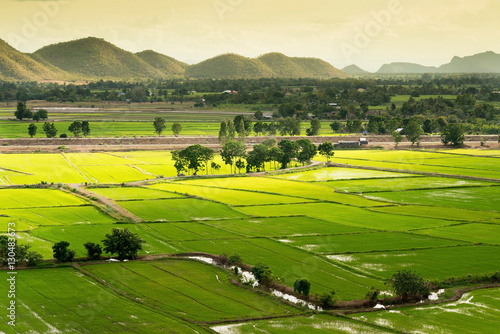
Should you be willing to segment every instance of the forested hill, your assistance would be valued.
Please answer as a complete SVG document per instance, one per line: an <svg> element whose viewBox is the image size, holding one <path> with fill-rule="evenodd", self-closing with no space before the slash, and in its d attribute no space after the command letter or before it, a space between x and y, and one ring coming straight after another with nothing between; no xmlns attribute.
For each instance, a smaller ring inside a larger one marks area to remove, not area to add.
<svg viewBox="0 0 500 334"><path fill-rule="evenodd" d="M204 61L198 64L190 66L187 70L186 77L201 78L229 79L244 78L345 78L347 75L330 64L320 59L314 58L303 58L289 57L280 53L269 53L257 58L249 58L234 54L225 54Z"/></svg>
<svg viewBox="0 0 500 334"><path fill-rule="evenodd" d="M65 80L70 79L70 75L59 69L52 66L47 66L37 61L28 55L20 52L12 47L4 41L0 39L0 80L11 81L35 81L60 79Z"/></svg>
<svg viewBox="0 0 500 334"><path fill-rule="evenodd" d="M361 75L367 74L371 73L367 71L354 64L353 64L343 68L342 71L350 75Z"/></svg>
<svg viewBox="0 0 500 334"><path fill-rule="evenodd" d="M51 45L45 47L35 52L35 55L55 66L81 79L97 79L101 78L126 79L138 79L157 78L166 76L162 71L158 70L147 63L138 56L132 53L119 48L112 44L102 39L94 38L91 37L83 39Z"/></svg>
<svg viewBox="0 0 500 334"><path fill-rule="evenodd" d="M450 63L441 66L438 71L442 73L500 73L500 54L491 51L487 52L461 58L462 57L454 57Z"/></svg>
<svg viewBox="0 0 500 334"><path fill-rule="evenodd" d="M0 42L0 80L12 81L21 80L37 81L44 80L132 80L178 78L205 78L218 79L241 78L246 79L269 78L346 78L346 74L321 59L288 57L280 53L270 53L257 58L249 58L235 54L225 54L206 60L194 65L189 65L173 58L151 50L146 50L135 54L120 48L102 39L90 37L82 39L45 46L32 54L25 54L16 50L3 41Z"/></svg>
<svg viewBox="0 0 500 334"><path fill-rule="evenodd" d="M183 77L185 73L186 69L189 65L173 58L151 50L146 50L135 54L140 58L148 64L153 67L165 74L168 77Z"/></svg>

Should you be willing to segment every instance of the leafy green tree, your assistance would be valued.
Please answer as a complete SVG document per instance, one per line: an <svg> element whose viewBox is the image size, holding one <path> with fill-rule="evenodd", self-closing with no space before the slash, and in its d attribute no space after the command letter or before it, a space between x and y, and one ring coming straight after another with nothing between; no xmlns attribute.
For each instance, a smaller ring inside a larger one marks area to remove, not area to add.
<svg viewBox="0 0 500 334"><path fill-rule="evenodd" d="M161 134L166 128L166 123L164 119L160 117L156 117L154 121L154 125L155 131L160 137L161 135Z"/></svg>
<svg viewBox="0 0 500 334"><path fill-rule="evenodd" d="M410 270L401 270L393 275L390 279L387 280L385 284L392 288L396 295L402 299L403 301L407 301L411 299L423 298L427 298L430 293L429 291L428 284L419 274Z"/></svg>
<svg viewBox="0 0 500 334"><path fill-rule="evenodd" d="M330 123L330 127L334 133L337 133L341 131L342 129L342 123L339 121L332 121L334 122Z"/></svg>
<svg viewBox="0 0 500 334"><path fill-rule="evenodd" d="M177 170L178 174L187 169L191 169L195 175L201 170L206 169L208 175L208 162L213 159L215 153L212 149L204 147L199 144L195 144L197 145L192 145L182 150L172 151L172 160L175 160L174 166Z"/></svg>
<svg viewBox="0 0 500 334"><path fill-rule="evenodd" d="M245 136L246 134L244 120L242 119L240 119L238 126L238 131L239 141L243 143L245 143Z"/></svg>
<svg viewBox="0 0 500 334"><path fill-rule="evenodd" d="M100 245L96 243L90 242L83 244L87 251L87 258L92 261L97 260L99 260L102 253L102 249Z"/></svg>
<svg viewBox="0 0 500 334"><path fill-rule="evenodd" d="M374 304L378 299L379 293L380 295L380 290L375 288L376 287L372 287L370 291L365 295L365 298L370 301L374 306Z"/></svg>
<svg viewBox="0 0 500 334"><path fill-rule="evenodd" d="M403 137L400 132L396 131L394 131L393 130L392 135L395 145L396 149L397 148L399 144L403 139Z"/></svg>
<svg viewBox="0 0 500 334"><path fill-rule="evenodd" d="M252 151L248 153L248 156L246 157L247 163L248 169L255 168L260 171L261 167L265 172L265 162L268 161L269 157L269 149L270 148L265 145L261 144L260 145L256 145L254 146Z"/></svg>
<svg viewBox="0 0 500 334"><path fill-rule="evenodd" d="M234 121L233 122L236 128L238 135L242 136L240 135L242 134L242 130L244 127L244 132L245 136L249 136L251 134L252 128L253 128L251 119L244 117L246 116L241 115L237 115L234 119ZM243 121L243 126L244 124L243 128L240 126L241 121Z"/></svg>
<svg viewBox="0 0 500 334"><path fill-rule="evenodd" d="M288 135L291 136L300 136L301 132L301 121L299 118L287 117L283 119L280 119L279 122L278 127L281 135L284 136Z"/></svg>
<svg viewBox="0 0 500 334"><path fill-rule="evenodd" d="M361 132L362 125L362 121L358 119L354 119L356 120L348 120L346 123L346 129L348 133L357 133Z"/></svg>
<svg viewBox="0 0 500 334"><path fill-rule="evenodd" d="M413 118L408 122L408 123L404 129L405 134L408 140L411 141L412 145L419 142L420 138L424 132L423 131L417 119Z"/></svg>
<svg viewBox="0 0 500 334"><path fill-rule="evenodd" d="M238 173L241 174L241 169L245 168L245 166L246 166L244 161L241 158L239 159L235 162L235 167L238 168Z"/></svg>
<svg viewBox="0 0 500 334"><path fill-rule="evenodd" d="M27 255L27 266L30 267L34 267L41 263L42 259L43 261L43 256L39 253L34 251L30 251Z"/></svg>
<svg viewBox="0 0 500 334"><path fill-rule="evenodd" d="M33 115L29 108L28 109L25 102L18 102L16 111L14 113L15 117L19 120L32 118L34 116Z"/></svg>
<svg viewBox="0 0 500 334"><path fill-rule="evenodd" d="M227 140L234 140L236 134L236 130L235 125L232 120L229 120L227 124Z"/></svg>
<svg viewBox="0 0 500 334"><path fill-rule="evenodd" d="M214 170L218 172L216 173L218 173L221 167L220 165L213 161L211 163L211 167L212 173L212 175Z"/></svg>
<svg viewBox="0 0 500 334"><path fill-rule="evenodd" d="M176 151L172 151L172 159L174 162L174 166L176 169L179 176L182 172L187 171L187 167L189 164L189 162L187 158L183 152L183 150L174 150Z"/></svg>
<svg viewBox="0 0 500 334"><path fill-rule="evenodd" d="M245 156L246 150L246 149L245 145L240 142L230 141L229 141L224 144L222 151L221 149L221 156L226 165L230 165L231 169L231 174L232 172L232 168L235 159L241 157Z"/></svg>
<svg viewBox="0 0 500 334"><path fill-rule="evenodd" d="M445 126L441 135L441 140L443 144L448 145L448 143L450 143L456 148L458 148L463 147L464 141L465 139L463 125L461 124L456 123L452 123L446 126Z"/></svg>
<svg viewBox="0 0 500 334"><path fill-rule="evenodd" d="M29 250L31 246L29 245L19 245L15 237L13 242L11 237L9 241L9 237L5 235L0 235L0 260L3 266L7 266L9 264L13 264L9 260L9 252L10 254L13 247L14 249L14 261L17 266L21 264L25 261Z"/></svg>
<svg viewBox="0 0 500 334"><path fill-rule="evenodd" d="M267 132L269 136L273 136L276 135L277 131L278 131L278 127L275 122L272 122L268 124L267 128Z"/></svg>
<svg viewBox="0 0 500 334"><path fill-rule="evenodd" d="M271 285L276 278L271 269L266 265L262 263L259 263L252 267L251 271L254 276L257 280L260 285L265 286L267 287Z"/></svg>
<svg viewBox="0 0 500 334"><path fill-rule="evenodd" d="M90 126L88 121L82 121L82 133L86 138L89 134L90 136L91 129L90 131Z"/></svg>
<svg viewBox="0 0 500 334"><path fill-rule="evenodd" d="M264 132L265 128L265 123L261 122L263 121L259 121L255 123L253 127L253 130L257 136L261 136L259 135Z"/></svg>
<svg viewBox="0 0 500 334"><path fill-rule="evenodd" d="M47 110L43 109L39 109L37 113L39 119L44 120L48 119L48 114Z"/></svg>
<svg viewBox="0 0 500 334"><path fill-rule="evenodd" d="M288 165L291 161L292 159L297 157L300 147L298 143L293 141L287 140L281 140L278 145L282 152L281 159L280 158L281 167L282 169L286 169Z"/></svg>
<svg viewBox="0 0 500 334"><path fill-rule="evenodd" d="M429 119L425 119L422 126L424 133L431 134L433 133L437 125L438 125L436 121Z"/></svg>
<svg viewBox="0 0 500 334"><path fill-rule="evenodd" d="M31 138L32 138L36 135L37 131L37 126L35 124L31 123L28 127L28 132Z"/></svg>
<svg viewBox="0 0 500 334"><path fill-rule="evenodd" d="M175 137L178 137L181 131L182 131L182 127L181 123L177 122L173 123L173 124L171 129L174 134Z"/></svg>
<svg viewBox="0 0 500 334"><path fill-rule="evenodd" d="M297 160L303 164L304 165L306 164L305 163L309 161L316 156L317 152L317 147L308 139L301 139L297 141L297 143L300 148L297 156Z"/></svg>
<svg viewBox="0 0 500 334"><path fill-rule="evenodd" d="M222 121L220 127L218 138L219 144L223 145L227 141L228 135L227 123L224 121Z"/></svg>
<svg viewBox="0 0 500 334"><path fill-rule="evenodd" d="M264 116L262 111L256 111L254 114L254 118L258 120L263 120Z"/></svg>
<svg viewBox="0 0 500 334"><path fill-rule="evenodd" d="M276 171L276 163L281 161L283 154L283 152L281 148L277 146L269 147L268 158L269 163L274 162L274 168Z"/></svg>
<svg viewBox="0 0 500 334"><path fill-rule="evenodd" d="M230 256L229 256L228 260L228 264L232 266L235 265L241 265L243 262L242 258L238 253L237 255L236 253Z"/></svg>
<svg viewBox="0 0 500 334"><path fill-rule="evenodd" d="M335 305L337 301L336 297L336 293L335 290L331 290L330 292L322 293L316 296L316 300L317 300L319 305L322 309L326 310L334 308Z"/></svg>
<svg viewBox="0 0 500 334"><path fill-rule="evenodd" d="M448 124L448 122L444 116L439 116L436 120L441 130L445 128Z"/></svg>
<svg viewBox="0 0 500 334"><path fill-rule="evenodd" d="M82 123L79 121L73 121L68 128L68 132L69 131L73 133L75 137L79 137L79 136L82 131Z"/></svg>
<svg viewBox="0 0 500 334"><path fill-rule="evenodd" d="M309 280L305 278L299 278L301 279L297 279L294 283L294 293L297 293L302 294L307 297L309 295L311 284Z"/></svg>
<svg viewBox="0 0 500 334"><path fill-rule="evenodd" d="M43 129L45 133L47 138L54 138L57 134L58 131L57 130L54 124L55 123L51 123L45 122L43 126Z"/></svg>
<svg viewBox="0 0 500 334"><path fill-rule="evenodd" d="M319 135L319 132L321 128L321 124L320 120L316 119L312 119L314 120L311 120L311 127L308 129L306 131L307 136L315 136Z"/></svg>
<svg viewBox="0 0 500 334"><path fill-rule="evenodd" d="M201 158L205 163L205 165L203 166L206 170L206 174L208 175L208 171L209 161L214 159L215 155L215 151L213 149L206 147L202 147L200 154L201 154Z"/></svg>
<svg viewBox="0 0 500 334"><path fill-rule="evenodd" d="M318 147L318 151L319 153L327 158L327 161L330 161L330 157L334 156L334 146L333 144L329 142L327 142L320 144Z"/></svg>
<svg viewBox="0 0 500 334"><path fill-rule="evenodd" d="M104 246L103 250L107 253L112 254L117 254L119 260L123 261L125 259L135 259L139 250L142 250L142 244L146 242L136 233L132 233L129 229L125 228L123 229L113 228L110 234L106 234L104 240L102 240Z"/></svg>
<svg viewBox="0 0 500 334"><path fill-rule="evenodd" d="M133 102L146 102L147 100L147 94L146 89L142 86L136 86L130 91L130 95Z"/></svg>
<svg viewBox="0 0 500 334"><path fill-rule="evenodd" d="M73 259L76 253L75 250L69 248L70 243L66 241L61 241L56 243L52 246L53 252L53 257L60 263L64 263L73 261Z"/></svg>

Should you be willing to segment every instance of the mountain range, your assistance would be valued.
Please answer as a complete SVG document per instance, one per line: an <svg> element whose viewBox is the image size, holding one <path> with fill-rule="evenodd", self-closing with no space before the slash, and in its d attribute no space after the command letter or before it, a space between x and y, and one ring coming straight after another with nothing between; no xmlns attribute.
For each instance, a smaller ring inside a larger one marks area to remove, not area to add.
<svg viewBox="0 0 500 334"><path fill-rule="evenodd" d="M296 58L277 53L271 53L255 58L249 58L234 54L223 54L194 65L190 65L151 50L134 53L122 49L102 39L90 37L82 39L45 46L31 54L25 54L15 49L0 39L0 80L12 81L23 80L37 81L46 80L96 80L100 79L115 80L137 80L163 78L202 78L221 79L254 78L344 78L348 75L326 62L316 58Z"/></svg>
<svg viewBox="0 0 500 334"><path fill-rule="evenodd" d="M490 73L500 73L500 54L490 51L466 57L454 57L451 62L440 66L439 67L425 66L413 63L403 63L399 62L384 65L375 73L380 74L409 73Z"/></svg>
<svg viewBox="0 0 500 334"><path fill-rule="evenodd" d="M354 65L350 65L341 70L318 58L289 57L281 53L268 53L256 58L250 58L231 53L220 55L193 65L189 65L173 58L151 50L134 53L122 49L102 39L91 37L46 46L31 54L19 52L0 38L0 80L9 81L32 81L55 80L63 81L76 80L133 80L181 78L199 78L222 79L255 78L345 78L351 75L364 75L370 73ZM491 51L467 57L454 57L450 63L437 67L424 66L412 63L393 63L383 65L376 74L410 73L500 73L500 55Z"/></svg>

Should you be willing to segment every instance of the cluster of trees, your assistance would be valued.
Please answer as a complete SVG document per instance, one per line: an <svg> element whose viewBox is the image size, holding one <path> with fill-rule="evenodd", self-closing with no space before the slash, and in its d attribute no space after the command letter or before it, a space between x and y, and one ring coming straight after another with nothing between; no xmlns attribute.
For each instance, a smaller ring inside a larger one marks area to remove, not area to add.
<svg viewBox="0 0 500 334"><path fill-rule="evenodd" d="M205 170L208 175L208 170L209 162L214 159L215 153L213 149L205 147L201 145L197 144L198 145L192 145L182 150L177 150L172 152L172 160L174 160L174 165L179 175L183 175L183 173L188 171L194 175L197 175L199 171ZM216 166L212 163L211 168L217 170L221 168Z"/></svg>
<svg viewBox="0 0 500 334"><path fill-rule="evenodd" d="M136 259L139 250L142 250L142 244L146 242L135 233L126 228L123 229L113 228L111 233L105 235L105 239L102 240L104 247L96 243L90 242L85 243L84 246L87 251L87 258L92 261L99 260L103 252L111 255L116 254L119 260L132 259ZM72 262L76 253L75 250L69 248L70 243L66 241L61 241L53 244L53 257L60 263Z"/></svg>
<svg viewBox="0 0 500 334"><path fill-rule="evenodd" d="M266 171L266 163L269 163L269 168L272 169L273 163L276 170L276 163L280 163L280 168L284 169L288 167L289 163L294 159L303 164L311 160L318 152L330 159L334 154L333 150L334 146L328 142L323 143L317 147L308 139L304 138L296 141L284 140L278 141L274 138L264 140L262 144L254 145L251 151L247 152L245 144L240 141L229 140L225 142L220 153L221 157L225 164L230 166L230 172L235 173L237 168L239 174L245 167L247 172L256 171ZM196 144L181 150L172 151L172 158L175 162L174 165L179 175L184 175L184 172L188 172L193 175L198 175L198 172L203 171L208 175L210 166L212 173L219 170L221 166L214 162L215 150Z"/></svg>
<svg viewBox="0 0 500 334"><path fill-rule="evenodd" d="M74 134L75 137L78 137L83 134L85 137L90 135L90 125L88 121L75 121L70 124L67 130ZM47 138L53 138L57 136L58 131L54 123L45 122L43 125L43 130ZM31 123L28 127L28 133L32 139L36 135L38 128L35 123ZM65 138L68 136L64 133L60 135L60 138Z"/></svg>
<svg viewBox="0 0 500 334"><path fill-rule="evenodd" d="M262 119L262 112L258 111L253 115L257 122L253 122L250 118L239 115L232 120L221 122L218 138L219 138L219 143L223 144L227 141L236 139L236 136L240 141L244 142L245 138L253 133L257 136L273 136L278 134L282 136L300 136L302 132L302 122L300 118L292 117L279 118L275 121L265 122ZM318 136L321 128L321 121L317 119L312 119L310 122L310 128L306 129L307 136Z"/></svg>
<svg viewBox="0 0 500 334"><path fill-rule="evenodd" d="M16 111L14 113L16 119L20 120L20 121L24 119L32 119L38 122L38 121L48 119L48 114L47 110L43 109L38 110L37 112L33 112L27 107L25 102L24 102L19 101L17 105Z"/></svg>
<svg viewBox="0 0 500 334"><path fill-rule="evenodd" d="M0 235L0 260L3 267L10 265L15 265L16 268L25 264L29 267L33 267L40 263L43 257L39 253L34 251L30 251L31 245L22 245L18 244L17 239L10 235ZM15 264L9 262L9 258L14 258Z"/></svg>
<svg viewBox="0 0 500 334"><path fill-rule="evenodd" d="M156 117L153 123L155 131L159 136L165 131L166 127L166 120L160 117ZM180 133L182 131L182 127L181 123L175 121L172 125L171 129L176 138Z"/></svg>
<svg viewBox="0 0 500 334"><path fill-rule="evenodd" d="M126 81L119 82L102 80L83 84L68 84L25 82L20 83L8 82L0 82L0 101L18 101L39 100L68 102L87 101L123 101L134 98L132 91L138 87L144 89L146 100L156 100L160 98L164 101L169 101L169 96L179 100L181 96L189 99L189 92L195 91L203 93L221 92L227 90L239 91L243 96L225 96L232 103L247 103L252 100L264 104L281 104L292 99L287 99L288 94L298 93L305 95L314 92L314 88L325 91L331 96L346 91L350 92L361 88L372 90L376 87L382 88L372 94L375 96L363 99L384 99L382 95L412 95L416 97L423 95L458 95L466 93L473 93L482 99L495 101L499 97L491 93L500 85L500 78L495 75L432 75L425 74L419 77L372 79L291 79L277 78L218 80L200 80L176 79L163 81L159 80L151 80L147 82L137 83ZM139 94L141 101L143 96ZM208 93L206 97L211 97Z"/></svg>

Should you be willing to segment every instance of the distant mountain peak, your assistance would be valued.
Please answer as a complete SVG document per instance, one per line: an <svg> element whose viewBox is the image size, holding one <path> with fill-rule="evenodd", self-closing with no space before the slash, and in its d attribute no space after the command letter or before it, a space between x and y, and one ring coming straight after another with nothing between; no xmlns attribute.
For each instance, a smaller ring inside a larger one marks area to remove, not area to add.
<svg viewBox="0 0 500 334"><path fill-rule="evenodd" d="M395 63L386 64L381 67L376 73L383 74L406 73L433 73L437 72L437 68L430 66L425 66L413 63L405 62L393 62Z"/></svg>
<svg viewBox="0 0 500 334"><path fill-rule="evenodd" d="M353 64L343 68L342 71L348 74L353 75L359 75L367 74L371 73L367 71L354 64Z"/></svg>

